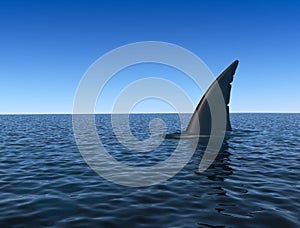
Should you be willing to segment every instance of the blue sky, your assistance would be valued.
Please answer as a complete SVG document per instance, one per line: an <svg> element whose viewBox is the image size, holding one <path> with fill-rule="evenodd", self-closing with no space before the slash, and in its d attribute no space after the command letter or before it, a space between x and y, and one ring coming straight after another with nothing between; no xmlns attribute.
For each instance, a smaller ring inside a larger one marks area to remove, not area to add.
<svg viewBox="0 0 300 228"><path fill-rule="evenodd" d="M206 63L216 77L235 59L240 59L240 64L234 80L230 107L232 112L300 112L300 1L157 1L150 1L0 1L0 113L72 113L74 94L82 76L90 65L103 54L117 47L133 42L153 40L173 43L188 49L196 54ZM169 111L166 107L149 102L147 106L152 112ZM195 90L187 84L187 91L195 105L203 94L197 96ZM108 100L98 100L99 111L105 111ZM172 74L164 76L172 80ZM105 96L110 97L109 90Z"/></svg>

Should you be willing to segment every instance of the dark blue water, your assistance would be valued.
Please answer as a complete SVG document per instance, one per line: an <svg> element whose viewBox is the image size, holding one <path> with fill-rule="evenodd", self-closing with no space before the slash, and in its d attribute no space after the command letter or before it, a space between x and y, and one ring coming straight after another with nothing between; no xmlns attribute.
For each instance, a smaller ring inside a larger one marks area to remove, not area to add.
<svg viewBox="0 0 300 228"><path fill-rule="evenodd" d="M72 115L0 115L0 227L38 227L42 226L69 227L218 227L300 227L300 114L232 114L231 119L233 130L232 134L224 143L219 155L210 168L203 173L196 173L203 151L200 145L189 163L175 176L167 181L150 187L132 188L118 185L110 182L97 175L84 161L76 146L72 130ZM157 152L146 154L137 160L132 159L134 155L118 144L110 127L108 115L98 115L96 118L97 128L107 147L116 158L123 162L151 165L167 158L176 144L176 140L164 142ZM178 115L157 114L159 115L134 115L130 117L133 134L141 139L149 137L149 129L145 127L151 118L160 117L166 121L169 133L180 129Z"/></svg>

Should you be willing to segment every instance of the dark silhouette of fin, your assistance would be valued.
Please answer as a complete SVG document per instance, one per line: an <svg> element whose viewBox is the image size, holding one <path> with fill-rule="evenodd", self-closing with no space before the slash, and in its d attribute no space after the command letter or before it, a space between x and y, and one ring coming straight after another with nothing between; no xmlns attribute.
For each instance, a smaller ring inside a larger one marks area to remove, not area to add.
<svg viewBox="0 0 300 228"><path fill-rule="evenodd" d="M226 131L230 131L232 130L229 117L229 106L231 87L231 83L239 62L240 61L236 60L215 80L203 96L195 110L187 128L185 132L180 135L210 135L211 129L211 114L209 106L208 101L209 96L214 96L217 90L217 85L219 85L223 95L226 107L227 122L226 125ZM200 133L199 130L199 123L200 125Z"/></svg>
<svg viewBox="0 0 300 228"><path fill-rule="evenodd" d="M239 62L240 61L236 60L215 80L205 93L201 99L194 112L188 126L186 130L180 133L167 134L165 137L168 138L184 138L188 139L197 137L204 138L210 137L211 129L211 114L208 101L210 97L216 96L218 89L218 85L221 90L226 108L226 131L230 131L232 130L230 122L229 113L229 104L230 100L231 84L233 80L233 77L237 68Z"/></svg>

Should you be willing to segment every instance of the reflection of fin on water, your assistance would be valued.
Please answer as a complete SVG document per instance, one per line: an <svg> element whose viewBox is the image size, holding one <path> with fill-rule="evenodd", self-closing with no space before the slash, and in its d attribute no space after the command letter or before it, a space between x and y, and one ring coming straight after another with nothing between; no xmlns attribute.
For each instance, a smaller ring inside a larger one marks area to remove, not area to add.
<svg viewBox="0 0 300 228"><path fill-rule="evenodd" d="M214 96L218 90L218 85L222 92L224 99L226 107L226 121L227 119L226 127L226 131L230 131L232 130L229 117L229 106L228 106L230 99L231 83L239 62L236 60L214 81L203 96L195 110L187 128L185 132L174 134L170 134L166 135L166 138L186 138L205 137L209 136L211 131L211 115L208 102L210 96ZM200 131L199 128L199 124L200 126Z"/></svg>

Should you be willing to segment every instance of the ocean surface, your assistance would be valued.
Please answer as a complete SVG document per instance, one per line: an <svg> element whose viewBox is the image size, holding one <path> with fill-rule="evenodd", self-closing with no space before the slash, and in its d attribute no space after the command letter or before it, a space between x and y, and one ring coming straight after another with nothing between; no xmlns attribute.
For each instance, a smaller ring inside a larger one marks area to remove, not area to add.
<svg viewBox="0 0 300 228"><path fill-rule="evenodd" d="M0 227L300 227L300 114L231 114L232 131L224 142L217 158L211 166L203 173L196 172L205 148L199 145L193 156L180 172L170 179L156 185L145 187L128 187L116 184L101 177L88 166L77 148L73 133L71 115L0 115ZM132 153L118 141L112 130L109 115L96 115L96 123L97 131L105 147L118 161L133 166L151 166L163 161L169 157L178 143L177 139L167 139L154 151L143 153ZM181 127L178 115L172 114L139 114L130 116L130 125L133 135L140 139L147 139L150 134L148 123L153 118L160 118L164 120L169 133L179 131Z"/></svg>

